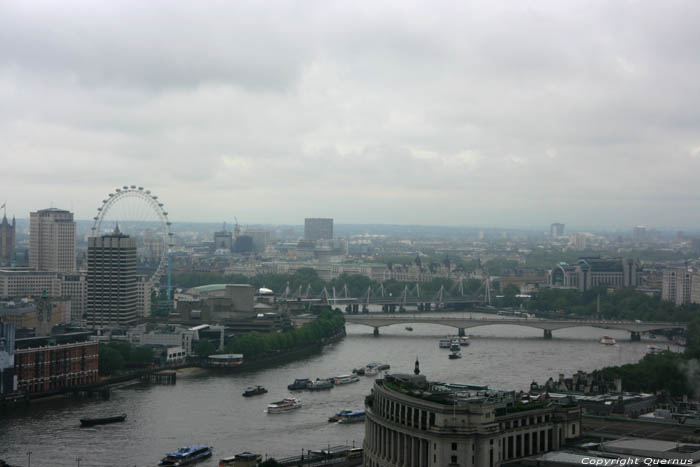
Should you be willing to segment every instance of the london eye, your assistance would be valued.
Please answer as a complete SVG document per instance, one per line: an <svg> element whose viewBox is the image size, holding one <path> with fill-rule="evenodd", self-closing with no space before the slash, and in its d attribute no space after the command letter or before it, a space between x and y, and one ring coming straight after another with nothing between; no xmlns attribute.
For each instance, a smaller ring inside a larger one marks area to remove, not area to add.
<svg viewBox="0 0 700 467"><path fill-rule="evenodd" d="M116 189L107 195L98 208L91 231L93 236L97 236L112 233L118 225L120 232L136 238L138 247L139 267L139 273L147 277L152 286L157 287L168 266L168 254L173 245L173 235L171 231L171 223L168 218L168 214L161 200L149 190L135 185L125 186Z"/></svg>

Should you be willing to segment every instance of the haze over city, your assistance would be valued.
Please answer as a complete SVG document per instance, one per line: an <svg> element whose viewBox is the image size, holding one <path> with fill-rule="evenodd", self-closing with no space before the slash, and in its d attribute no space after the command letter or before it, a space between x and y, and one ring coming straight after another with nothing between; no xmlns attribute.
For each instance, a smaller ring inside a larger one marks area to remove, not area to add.
<svg viewBox="0 0 700 467"><path fill-rule="evenodd" d="M700 221L685 214L700 209L700 188L695 179L700 167L698 64L700 5L696 2L500 2L360 3L321 1L313 2L181 2L57 3L1 2L0 7L0 135L3 195L9 213L25 219L30 211L51 205L72 210L78 219L91 219L106 193L126 183L152 188L168 205L173 221L218 221L236 216L248 223L298 223L303 216L330 216L340 223L426 224L542 228L554 221L591 228L630 228L638 223L667 229L700 227Z"/></svg>

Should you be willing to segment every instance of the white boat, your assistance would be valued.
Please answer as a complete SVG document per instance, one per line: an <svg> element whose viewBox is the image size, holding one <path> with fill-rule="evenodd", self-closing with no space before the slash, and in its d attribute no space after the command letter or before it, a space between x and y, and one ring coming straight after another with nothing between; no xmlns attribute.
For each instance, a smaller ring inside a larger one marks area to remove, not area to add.
<svg viewBox="0 0 700 467"><path fill-rule="evenodd" d="M460 352L461 348L461 347L458 341L452 341L451 345L450 346L450 350L453 352Z"/></svg>
<svg viewBox="0 0 700 467"><path fill-rule="evenodd" d="M378 373L378 369L377 371L376 367L365 367L364 375L367 376L376 376Z"/></svg>
<svg viewBox="0 0 700 467"><path fill-rule="evenodd" d="M296 398L289 397L284 399L280 401L274 402L268 405L267 410L267 414L286 412L292 410L297 409L301 407L301 401Z"/></svg>
<svg viewBox="0 0 700 467"><path fill-rule="evenodd" d="M439 343L439 347L442 348L450 348L451 344L451 339L440 339Z"/></svg>
<svg viewBox="0 0 700 467"><path fill-rule="evenodd" d="M347 384L352 383L359 382L360 378L356 375L353 374L349 375L341 375L334 378L334 384L337 385Z"/></svg>
<svg viewBox="0 0 700 467"><path fill-rule="evenodd" d="M614 345L616 344L616 340L614 338L607 336L603 336L605 337L601 338L600 343L606 345Z"/></svg>

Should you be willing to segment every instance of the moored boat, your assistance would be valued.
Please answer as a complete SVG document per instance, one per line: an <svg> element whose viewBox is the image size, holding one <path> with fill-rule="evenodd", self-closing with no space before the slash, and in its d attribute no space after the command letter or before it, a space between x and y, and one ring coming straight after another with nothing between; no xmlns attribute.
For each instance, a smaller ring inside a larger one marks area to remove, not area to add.
<svg viewBox="0 0 700 467"><path fill-rule="evenodd" d="M267 410L267 414L286 412L292 410L297 409L301 407L301 402L298 398L286 398L280 401L274 402L268 405Z"/></svg>
<svg viewBox="0 0 700 467"><path fill-rule="evenodd" d="M308 386L308 389L313 391L320 390L327 390L332 389L334 385L333 380L329 379L316 379L316 381L315 381Z"/></svg>
<svg viewBox="0 0 700 467"><path fill-rule="evenodd" d="M244 452L230 457L220 459L218 465L221 467L227 466L238 467L246 467L256 465L262 460L262 456L258 454L254 454L249 452Z"/></svg>
<svg viewBox="0 0 700 467"><path fill-rule="evenodd" d="M85 427L88 426L93 426L103 424L107 424L121 422L125 421L127 414L122 414L120 415L107 417L93 418L88 418L80 419L81 426Z"/></svg>
<svg viewBox="0 0 700 467"><path fill-rule="evenodd" d="M213 452L213 448L211 446L201 445L191 445L180 448L176 451L169 453L160 461L159 465L164 466L170 466L177 467L192 464L207 458L211 456Z"/></svg>
<svg viewBox="0 0 700 467"><path fill-rule="evenodd" d="M364 375L367 376L376 376L378 373L378 369L377 371L376 367L365 367L364 371Z"/></svg>
<svg viewBox="0 0 700 467"><path fill-rule="evenodd" d="M648 345L647 348L647 353L652 354L659 354L667 350L661 347L652 345Z"/></svg>
<svg viewBox="0 0 700 467"><path fill-rule="evenodd" d="M451 339L440 339L439 342L439 347L442 348L450 348L451 344Z"/></svg>
<svg viewBox="0 0 700 467"><path fill-rule="evenodd" d="M312 383L310 379L306 378L301 378L303 379L295 379L293 383L289 385L288 384L288 389L291 390L299 390L308 389L310 384Z"/></svg>
<svg viewBox="0 0 700 467"><path fill-rule="evenodd" d="M341 375L334 378L334 384L336 385L340 385L358 382L360 380L358 376L354 374L350 374L352 375Z"/></svg>
<svg viewBox="0 0 700 467"><path fill-rule="evenodd" d="M458 352L461 350L461 346L459 342L455 340L454 339L451 343L450 347L450 351L454 352Z"/></svg>
<svg viewBox="0 0 700 467"><path fill-rule="evenodd" d="M461 353L458 351L454 352L453 350L453 352L449 354L449 359L457 359L461 358Z"/></svg>
<svg viewBox="0 0 700 467"><path fill-rule="evenodd" d="M407 326L404 328L408 331L413 331L413 327L409 326Z"/></svg>
<svg viewBox="0 0 700 467"><path fill-rule="evenodd" d="M263 394L269 392L263 387L258 385L258 386L251 387L247 388L245 392L242 395L245 397L250 397Z"/></svg>
<svg viewBox="0 0 700 467"><path fill-rule="evenodd" d="M603 338L601 338L600 343L606 345L614 345L616 344L616 340L614 338L607 336L603 336Z"/></svg>

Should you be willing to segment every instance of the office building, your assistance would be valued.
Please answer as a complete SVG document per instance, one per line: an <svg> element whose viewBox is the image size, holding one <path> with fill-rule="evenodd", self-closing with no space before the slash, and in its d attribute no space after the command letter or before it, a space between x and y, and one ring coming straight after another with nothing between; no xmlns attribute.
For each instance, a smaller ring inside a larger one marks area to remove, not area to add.
<svg viewBox="0 0 700 467"><path fill-rule="evenodd" d="M58 273L45 271L38 271L25 268L13 268L11 269L0 269L0 297L23 297L40 296L45 292L51 296L61 296L61 281Z"/></svg>
<svg viewBox="0 0 700 467"><path fill-rule="evenodd" d="M146 276L138 276L137 281L137 291L136 314L138 318L148 318L151 314L151 292L152 290L151 283Z"/></svg>
<svg viewBox="0 0 700 467"><path fill-rule="evenodd" d="M695 292L693 295L693 290L694 282L700 282L700 280L693 281L694 277L693 270L686 267L676 267L674 268L666 268L663 270L662 285L662 299L673 302L677 305L689 303L695 299L700 299L698 288L700 284L695 285ZM699 301L692 303L700 303Z"/></svg>
<svg viewBox="0 0 700 467"><path fill-rule="evenodd" d="M86 320L87 304L87 275L84 273L77 273L73 274L66 274L62 276L60 281L61 289L60 295L71 299L71 317L70 322L74 325L84 325Z"/></svg>
<svg viewBox="0 0 700 467"><path fill-rule="evenodd" d="M75 232L76 226L71 212L53 208L30 213L30 268L40 271L49 271L69 273L76 271L75 242Z"/></svg>
<svg viewBox="0 0 700 467"><path fill-rule="evenodd" d="M269 243L271 238L271 232L267 230L253 230L249 229L244 231L243 235L251 237L253 245L253 249L257 252L263 251Z"/></svg>
<svg viewBox="0 0 700 467"><path fill-rule="evenodd" d="M513 391L501 391L482 386L428 382L423 375L394 374L375 381L371 394L365 400L366 415L364 447L364 467L423 467L427 466L496 467L507 461L559 449L567 439L579 437L581 428L581 411L577 406L564 406L546 400L522 405Z"/></svg>
<svg viewBox="0 0 700 467"><path fill-rule="evenodd" d="M320 240L329 240L333 239L333 219L329 218L306 218L305 220L304 241L313 242Z"/></svg>
<svg viewBox="0 0 700 467"><path fill-rule="evenodd" d="M0 266L12 266L15 247L16 222L14 216L11 224L7 219L6 215L4 213L0 227Z"/></svg>
<svg viewBox="0 0 700 467"><path fill-rule="evenodd" d="M88 264L87 281L88 285L87 318L87 325L95 327L102 327L132 325L136 322L137 314L138 288L136 271L137 253L136 240L120 233L118 226L112 234L88 238Z"/></svg>
<svg viewBox="0 0 700 467"><path fill-rule="evenodd" d="M14 369L15 337L15 330L14 323L0 322L0 395L15 392L17 388L17 380Z"/></svg>
<svg viewBox="0 0 700 467"><path fill-rule="evenodd" d="M565 224L559 223L552 223L550 227L550 233L551 237L555 238L560 237L564 235Z"/></svg>
<svg viewBox="0 0 700 467"><path fill-rule="evenodd" d="M214 246L215 250L225 249L224 250L232 251L234 243L233 242L233 236L232 232L226 230L226 225L224 222L222 230L214 233Z"/></svg>
<svg viewBox="0 0 700 467"><path fill-rule="evenodd" d="M603 258L599 256L581 257L572 266L564 262L558 263L549 273L548 285L552 287L567 288L575 288L582 292L598 286L603 286L611 288L635 287L639 286L639 272L640 268L639 263L631 259L617 258Z"/></svg>

